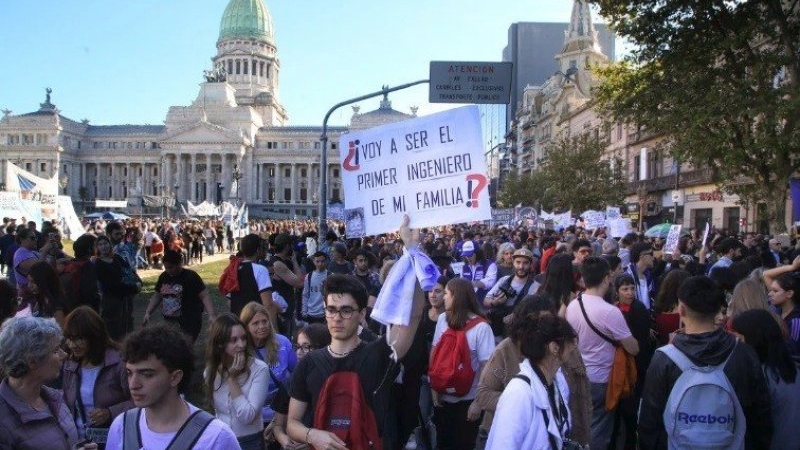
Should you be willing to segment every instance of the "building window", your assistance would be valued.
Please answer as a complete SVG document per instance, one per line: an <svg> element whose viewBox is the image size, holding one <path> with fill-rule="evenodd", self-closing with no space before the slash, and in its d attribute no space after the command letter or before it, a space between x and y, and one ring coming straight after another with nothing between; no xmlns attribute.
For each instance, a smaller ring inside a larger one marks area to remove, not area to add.
<svg viewBox="0 0 800 450"><path fill-rule="evenodd" d="M633 177L633 181L641 181L640 178L641 157L642 156L638 155L634 157Z"/></svg>
<svg viewBox="0 0 800 450"><path fill-rule="evenodd" d="M332 188L332 195L331 199L334 200L338 200L340 199L340 195L339 194L340 190L338 188L334 188L333 190Z"/></svg>
<svg viewBox="0 0 800 450"><path fill-rule="evenodd" d="M154 166L153 169L153 176L158 176L158 166Z"/></svg>
<svg viewBox="0 0 800 450"><path fill-rule="evenodd" d="M314 142L314 149L320 149L321 147L321 145L319 141L315 141L317 142Z"/></svg>
<svg viewBox="0 0 800 450"><path fill-rule="evenodd" d="M270 177L274 177L275 175L275 169L274 167L270 167L268 170L268 176Z"/></svg>
<svg viewBox="0 0 800 450"><path fill-rule="evenodd" d="M300 192L300 201L305 202L307 201L307 189L305 188L301 188L299 194Z"/></svg>
<svg viewBox="0 0 800 450"><path fill-rule="evenodd" d="M696 209L691 211L691 216L692 220L691 222L694 226L694 228L700 229L704 229L706 222L711 223L713 215L712 213L713 209L709 208L707 209Z"/></svg>
<svg viewBox="0 0 800 450"><path fill-rule="evenodd" d="M243 74L248 74L248 68L249 64L247 60L245 60L243 64Z"/></svg>
<svg viewBox="0 0 800 450"><path fill-rule="evenodd" d="M40 173L44 173L47 169L46 168L46 163L42 162L44 163L40 163Z"/></svg>
<svg viewBox="0 0 800 450"><path fill-rule="evenodd" d="M32 170L32 163L25 163L25 170L29 172L33 171Z"/></svg>
<svg viewBox="0 0 800 450"><path fill-rule="evenodd" d="M281 148L283 149L287 149L288 147L288 143L286 142L282 142L281 144Z"/></svg>
<svg viewBox="0 0 800 450"><path fill-rule="evenodd" d="M336 169L333 169L333 176L334 178L338 178L340 173L338 168L334 168Z"/></svg>
<svg viewBox="0 0 800 450"><path fill-rule="evenodd" d="M291 169L289 168L285 168L284 171L284 177L288 177L287 178L291 176Z"/></svg>
<svg viewBox="0 0 800 450"><path fill-rule="evenodd" d="M234 73L233 72L233 62L232 60L228 60L228 67L227 72L230 74Z"/></svg>
<svg viewBox="0 0 800 450"><path fill-rule="evenodd" d="M236 74L240 74L241 67L241 63L238 59L236 62L236 68L235 72Z"/></svg>
<svg viewBox="0 0 800 450"><path fill-rule="evenodd" d="M291 189L287 188L285 188L284 191L284 196L283 200L288 201L291 199Z"/></svg>
<svg viewBox="0 0 800 450"><path fill-rule="evenodd" d="M268 191L268 200L273 201L275 200L275 188L269 188Z"/></svg>
<svg viewBox="0 0 800 450"><path fill-rule="evenodd" d="M338 143L335 142L331 143L331 148L332 150L336 150L337 148L337 144Z"/></svg>
<svg viewBox="0 0 800 450"><path fill-rule="evenodd" d="M302 168L300 171L300 176L304 178L307 177L307 170L306 168Z"/></svg>

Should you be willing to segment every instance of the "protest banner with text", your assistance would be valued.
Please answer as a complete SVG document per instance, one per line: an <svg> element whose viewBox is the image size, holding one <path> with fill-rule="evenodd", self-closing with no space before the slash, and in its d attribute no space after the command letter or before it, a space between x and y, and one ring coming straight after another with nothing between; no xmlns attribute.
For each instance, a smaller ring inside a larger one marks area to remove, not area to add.
<svg viewBox="0 0 800 450"><path fill-rule="evenodd" d="M483 154L479 110L473 105L410 120L343 135L340 140L342 175L345 198L345 217L349 226L366 235L375 235L396 230L405 213L411 217L410 226L416 228L466 222L491 220L486 163ZM355 221L363 221L363 226L356 226Z"/></svg>

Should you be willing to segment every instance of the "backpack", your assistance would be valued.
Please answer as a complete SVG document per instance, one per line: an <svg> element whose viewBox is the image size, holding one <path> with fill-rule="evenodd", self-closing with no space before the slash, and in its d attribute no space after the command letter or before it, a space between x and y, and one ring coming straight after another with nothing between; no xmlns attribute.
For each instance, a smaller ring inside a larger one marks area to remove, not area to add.
<svg viewBox="0 0 800 450"><path fill-rule="evenodd" d="M209 424L214 420L214 416L207 412L202 410L198 410L191 415L176 434L165 450L191 450L195 445ZM139 423L141 412L141 408L134 408L124 412L123 423L123 450L138 450L142 448L141 435L139 427Z"/></svg>
<svg viewBox="0 0 800 450"><path fill-rule="evenodd" d="M322 387L315 407L313 428L324 430L333 433L343 441L349 450L383 450L383 443L378 430L376 416L365 399L362 386L357 372L350 370L339 370L328 376ZM319 359L325 356L312 353L308 356Z"/></svg>
<svg viewBox="0 0 800 450"><path fill-rule="evenodd" d="M231 256L227 265L220 277L218 285L220 292L224 297L235 292L239 291L238 268L243 260L241 257Z"/></svg>
<svg viewBox="0 0 800 450"><path fill-rule="evenodd" d="M475 373L472 367L469 346L466 336L466 332L480 323L485 322L482 317L474 317L468 321L462 329L456 330L449 327L445 330L436 346L432 352L429 373L431 388L437 392L458 396L463 396L469 392L473 384Z"/></svg>
<svg viewBox="0 0 800 450"><path fill-rule="evenodd" d="M671 359L682 371L671 391L664 410L663 419L670 449L698 448L707 449L744 449L744 440L746 428L745 417L737 396L729 380L724 372L724 368L735 350L735 346L724 362L716 366L699 367L674 345L670 344L658 349Z"/></svg>

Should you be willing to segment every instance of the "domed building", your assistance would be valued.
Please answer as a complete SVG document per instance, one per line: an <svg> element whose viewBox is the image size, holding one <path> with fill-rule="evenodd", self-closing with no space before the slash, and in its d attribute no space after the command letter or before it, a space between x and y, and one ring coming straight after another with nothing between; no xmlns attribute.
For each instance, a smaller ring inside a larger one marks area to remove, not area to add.
<svg viewBox="0 0 800 450"><path fill-rule="evenodd" d="M222 15L212 69L205 72L197 97L189 106L170 106L163 125L93 125L87 120L75 121L63 115L51 99L51 89L38 111L15 115L5 109L0 120L0 151L8 161L44 179L59 174L61 194L72 196L78 210L95 205L95 200L128 200L130 205L138 205L142 198L176 198L180 203L188 200L193 202L229 200L247 204L252 217L311 217L316 216L320 181L321 126L288 126L288 112L280 102L280 63L271 14L262 0L230 0ZM328 127L328 201L343 198L340 175L338 139L349 127ZM354 114L352 121L355 130L414 117L392 109L385 97L380 108L370 113ZM144 207L144 213L160 213L160 207ZM132 206L131 212L139 213L139 206Z"/></svg>

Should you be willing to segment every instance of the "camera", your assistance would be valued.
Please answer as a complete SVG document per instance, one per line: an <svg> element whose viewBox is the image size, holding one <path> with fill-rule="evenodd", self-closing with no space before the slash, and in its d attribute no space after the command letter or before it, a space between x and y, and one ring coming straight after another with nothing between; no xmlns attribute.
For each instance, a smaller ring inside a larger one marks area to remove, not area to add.
<svg viewBox="0 0 800 450"><path fill-rule="evenodd" d="M506 287L507 286L498 286L498 291L504 295L507 299L511 299L516 297L518 293L515 289L510 286Z"/></svg>

